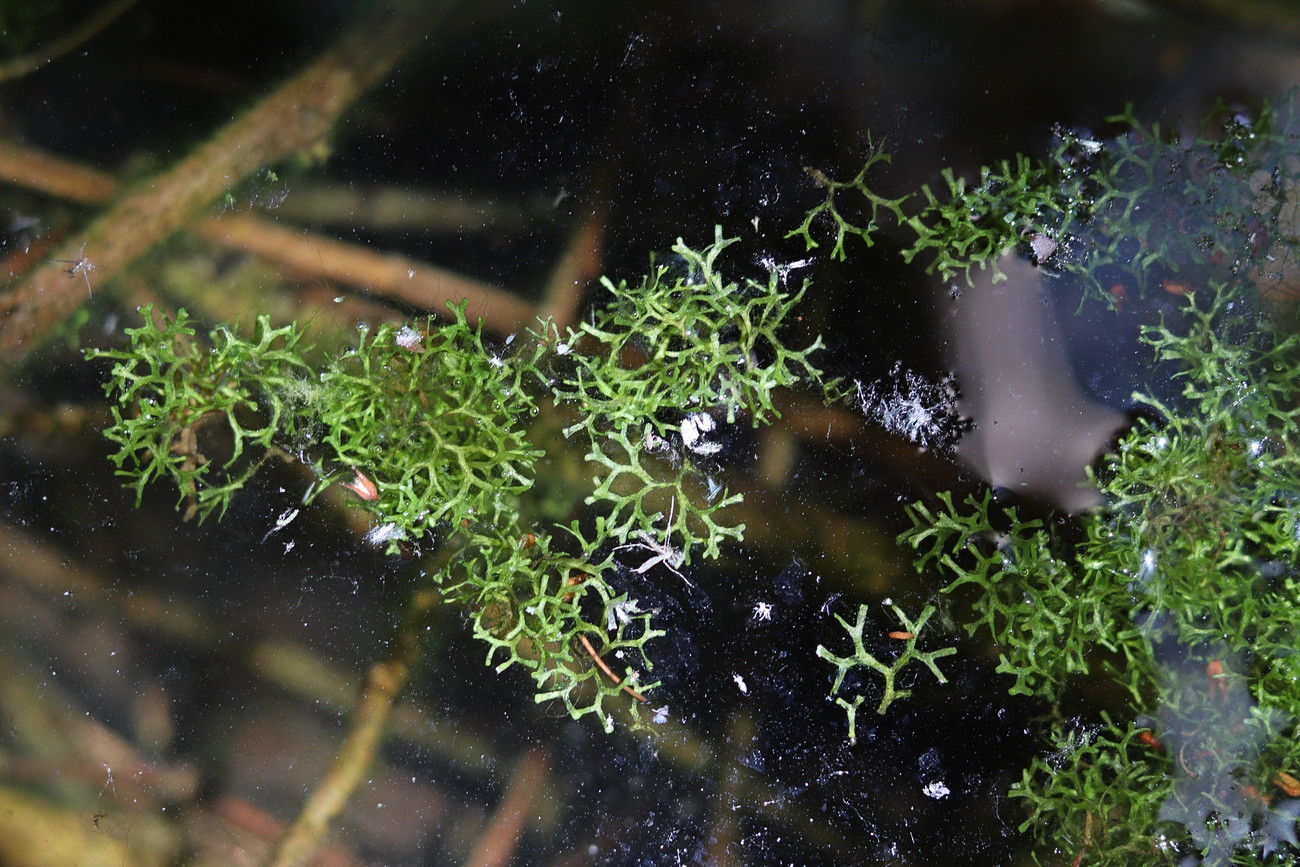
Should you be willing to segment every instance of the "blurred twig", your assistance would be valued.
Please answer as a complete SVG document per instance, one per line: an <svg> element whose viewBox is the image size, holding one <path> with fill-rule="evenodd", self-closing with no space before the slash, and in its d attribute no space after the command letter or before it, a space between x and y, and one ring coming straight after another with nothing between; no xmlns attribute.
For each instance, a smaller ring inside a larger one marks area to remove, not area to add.
<svg viewBox="0 0 1300 867"><path fill-rule="evenodd" d="M119 193L120 185L113 175L67 159L38 150L15 141L0 141L0 179L50 195L85 204L103 204Z"/></svg>
<svg viewBox="0 0 1300 867"><path fill-rule="evenodd" d="M572 325L580 306L587 284L600 276L603 265L602 250L607 217L605 205L597 205L573 232L565 249L553 268L546 285L544 299L539 305L537 316L544 319L550 316L561 329Z"/></svg>
<svg viewBox="0 0 1300 867"><path fill-rule="evenodd" d="M502 333L513 331L532 323L535 317L534 305L514 295L442 268L395 254L377 253L366 248L302 231L252 216L234 215L202 222L194 227L195 233L204 239L270 259L301 274L309 274L363 291L394 298L441 315L447 315L446 302L470 299L469 316L480 318L488 329Z"/></svg>
<svg viewBox="0 0 1300 867"><path fill-rule="evenodd" d="M331 771L316 787L303 806L293 824L276 846L267 864L276 867L295 867L309 863L314 853L323 843L334 821L369 773L383 740L394 705L406 685L411 668L419 657L419 638L427 615L441 597L431 589L414 591L403 625L386 656L371 667L361 696L353 713L352 727L337 755Z"/></svg>
<svg viewBox="0 0 1300 867"><path fill-rule="evenodd" d="M519 838L531 809L544 790L548 775L549 759L545 749L539 747L532 750L519 761L514 770L505 796L466 863L466 867L502 867L510 863L519 846Z"/></svg>
<svg viewBox="0 0 1300 867"><path fill-rule="evenodd" d="M87 42L115 20L137 2L137 0L113 0L78 26L46 45L0 64L0 82L18 78L31 72Z"/></svg>
<svg viewBox="0 0 1300 867"><path fill-rule="evenodd" d="M131 188L82 232L66 240L53 256L0 298L0 363L18 362L81 303L83 287L67 273L66 261L89 260L99 280L109 280L192 218L220 194L260 168L296 153L311 153L322 145L343 110L388 72L397 61L427 34L435 13L445 11L450 4L407 3L392 12L367 15L321 57L168 170Z"/></svg>
<svg viewBox="0 0 1300 867"><path fill-rule="evenodd" d="M487 329L504 334L534 322L535 307L512 293L428 263L392 254L382 254L325 236L286 226L259 216L246 215L208 216L189 225L192 231L204 240L270 260L299 275L326 280L369 293L398 299L441 315L446 312L446 302L470 298L472 312L478 313ZM113 175L9 141L0 143L0 178L44 193L87 204L101 203L112 198L120 187ZM575 282L590 279L590 266L562 270L571 257L567 254L558 267ZM591 229L585 223L578 237L591 245ZM96 259L96 280L101 271ZM590 262L589 254L579 261Z"/></svg>

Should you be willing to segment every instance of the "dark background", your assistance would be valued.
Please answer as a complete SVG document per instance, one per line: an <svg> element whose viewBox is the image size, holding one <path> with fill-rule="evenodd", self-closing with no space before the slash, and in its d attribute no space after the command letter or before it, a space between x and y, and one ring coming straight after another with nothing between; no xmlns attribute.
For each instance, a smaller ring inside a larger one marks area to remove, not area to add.
<svg viewBox="0 0 1300 867"><path fill-rule="evenodd" d="M323 164L278 166L286 195L281 220L437 263L534 298L575 223L598 208L605 215L604 274L633 278L680 236L698 247L712 238L714 224L743 239L731 261L739 271L810 255L786 234L821 197L803 167L851 178L875 140L895 156L878 181L895 195L1018 152L1044 153L1055 124L1105 134L1104 118L1134 102L1138 117L1196 118L1220 96L1248 105L1291 86L1296 21L1249 4L1226 20L1187 4L870 2L467 4L344 119ZM656 646L662 701L713 758L689 769L667 758L675 744L603 732L534 703L522 674L492 675L459 614L448 612L412 694L435 741L395 738L375 794L350 815L343 842L362 863L459 863L475 826L498 800L513 758L535 743L549 748L553 777L522 857L529 863L1025 864L1024 812L1005 795L1036 747L1035 726L1047 710L1011 699L986 649L952 629L941 637L963 651L945 662L946 688L914 671L915 696L877 718L869 681L856 746L845 742L843 712L828 701L829 669L811 651L844 638L831 618L869 600L886 629L885 594L917 608L937 590L935 579L914 575L891 539L906 523L901 504L931 493L933 474L965 486L978 482L941 456L875 451L866 440L848 447L803 442L785 484L767 500L776 527L816 523L802 504L825 504L877 554L854 573L813 543L747 543L698 576L699 594L629 574L622 580L658 606L671 639ZM10 590L8 690L35 677L55 704L84 711L142 744L141 697L164 693L174 732L143 752L158 764L198 766L203 784L174 807L195 815L224 798L243 798L284 820L329 755L343 720L249 671L250 651L281 638L354 675L381 653L419 564L384 558L323 518L264 535L301 493L291 478L269 478L241 497L223 523L182 523L170 490L150 490L140 511L113 477L96 427L106 417L98 372L63 345L32 359L4 388L0 472L5 524L97 578L101 602L76 612L31 590ZM356 11L344 3L173 4L145 0L80 50L0 89L0 134L128 178L144 176L177 159L327 45ZM816 250L800 334L823 333L833 374L878 380L898 363L935 377L948 373L934 312L953 301L888 239L837 264ZM510 226L372 226L294 209L295 192L309 186L427 190L468 202L503 203L526 216ZM77 226L92 213L10 189L7 250ZM202 614L220 633L209 642L169 636L122 619L135 593ZM28 19L6 10L14 52L42 43L98 7L64 2ZM129 312L109 288L89 309L82 338L108 344ZM729 470L752 475L755 446L743 430L729 446ZM736 773L763 781L765 801L737 794ZM808 820L831 827L851 845L818 845ZM778 604L770 624L750 616L758 600ZM1109 703L1099 694L1079 700L1082 719ZM952 794L936 801L921 791L941 779ZM1109 380L1102 397L1132 391ZM1127 372L1141 362L1111 358Z"/></svg>

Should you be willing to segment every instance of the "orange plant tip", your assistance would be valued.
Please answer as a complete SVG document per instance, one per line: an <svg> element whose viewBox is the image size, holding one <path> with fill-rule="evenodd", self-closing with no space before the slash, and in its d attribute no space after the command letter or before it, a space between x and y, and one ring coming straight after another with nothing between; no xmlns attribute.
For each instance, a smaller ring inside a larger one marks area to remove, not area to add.
<svg viewBox="0 0 1300 867"><path fill-rule="evenodd" d="M890 638L898 640L909 640L914 638L914 633L903 631L891 631L888 635Z"/></svg>
<svg viewBox="0 0 1300 867"><path fill-rule="evenodd" d="M342 485L355 493L364 500L371 501L377 500L378 496L378 492L377 487L373 481L359 471L355 471L355 480Z"/></svg>
<svg viewBox="0 0 1300 867"><path fill-rule="evenodd" d="M1159 750L1165 747L1150 731L1144 731L1138 733L1137 738L1140 743L1150 748Z"/></svg>
<svg viewBox="0 0 1300 867"><path fill-rule="evenodd" d="M1220 660L1210 660L1206 667L1206 676L1209 683L1209 693L1212 698L1218 698L1225 701L1228 697L1228 686L1224 668Z"/></svg>
<svg viewBox="0 0 1300 867"><path fill-rule="evenodd" d="M1123 307L1123 303L1127 296L1125 287L1119 283L1115 283L1110 287L1109 291L1113 298L1116 310L1122 313Z"/></svg>
<svg viewBox="0 0 1300 867"><path fill-rule="evenodd" d="M1293 776L1285 772L1278 772L1275 776L1273 782L1289 797L1295 798L1300 796L1300 782Z"/></svg>

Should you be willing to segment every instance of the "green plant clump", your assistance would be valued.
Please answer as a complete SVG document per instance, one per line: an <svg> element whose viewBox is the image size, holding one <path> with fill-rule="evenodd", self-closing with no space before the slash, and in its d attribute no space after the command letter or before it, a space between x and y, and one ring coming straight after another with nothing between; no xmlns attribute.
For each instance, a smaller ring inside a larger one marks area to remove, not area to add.
<svg viewBox="0 0 1300 867"><path fill-rule="evenodd" d="M1139 421L1120 443L1098 479L1107 507L1080 520L1081 541L994 505L988 493L958 506L945 494L938 510L919 504L909 510L915 526L900 541L917 552L917 569L937 569L953 577L944 593L973 592L977 616L966 628L986 631L1000 650L998 670L1014 677L1010 690L1055 702L1098 664L1128 696L1129 720L1083 731L1057 727L1055 757L1037 760L1014 792L1032 805L1031 827L1053 845L1089 856L1087 863L1174 864L1193 852L1210 864L1234 857L1262 857L1295 841L1295 776L1300 770L1300 741L1295 734L1300 688L1296 635L1300 634L1300 520L1300 446L1294 414L1300 394L1300 340L1241 328L1227 288L1187 296L1188 328L1178 334L1162 324L1145 329L1158 360L1178 367L1183 399L1175 406L1138 394L1162 419Z"/></svg>
<svg viewBox="0 0 1300 867"><path fill-rule="evenodd" d="M890 157L874 145L861 172L849 182L834 181L818 170L808 170L827 196L788 237L801 236L809 249L817 247L814 226L828 217L836 237L830 255L843 260L847 236L859 236L870 246L888 219L896 225L905 261L928 260L925 269L947 281L960 275L969 284L973 270L990 272L994 281L1006 278L997 261L1009 252L1031 258L1052 273L1069 274L1110 304L1121 305L1125 296L1158 288L1177 293L1211 279L1241 282L1263 298L1286 298L1300 271L1300 157L1294 155L1298 89L1281 100L1263 105L1251 118L1221 105L1189 133L1137 120L1131 108L1106 120L1120 132L1104 142L1061 129L1049 158L1035 161L1023 155L982 169L975 183L945 168L942 191L923 184L920 193L887 200L870 189L869 170Z"/></svg>
<svg viewBox="0 0 1300 867"><path fill-rule="evenodd" d="M1146 328L1144 340L1183 384L1176 401L1138 395L1157 419L1136 422L1097 477L1106 505L1069 525L1024 519L986 494L911 506L913 528L899 537L920 568L946 575L945 598L973 605L967 631L992 639L1011 692L1037 698L1053 709L1052 749L1030 765L1012 794L1024 800L1043 853L1072 864L1263 864L1296 850L1300 803L1300 703L1299 454L1300 346L1258 312L1300 276L1300 161L1289 155L1295 94L1282 103L1183 140L1124 114L1122 135L1105 143L1065 133L1048 161L1019 158L982 171L976 185L946 172L946 192L887 200L871 192L866 177L888 155L873 149L861 174L846 184L811 171L828 195L796 231L813 248L819 218L829 217L836 234L832 255L843 258L849 234L871 243L884 218L916 236L903 257L933 256L927 267L947 279L983 268L999 278L998 259L1017 252L1080 282L1113 305L1157 285L1185 299L1182 319ZM603 281L611 300L562 333L551 321L498 356L455 306L451 322L364 331L356 348L311 365L298 328L259 321L252 341L219 327L202 342L184 314L129 330L130 347L97 355L112 361L114 462L138 495L154 479L169 477L196 515L220 514L269 454L298 461L316 476L305 503L336 481L347 483L374 517L373 540L391 549L438 545L448 556L434 580L470 613L490 666L529 670L539 700L560 699L574 718L591 713L612 728L611 709L625 690L643 699L654 613L612 586L612 543L647 555L639 570L676 571L744 533L725 510L737 501L710 476L717 419L765 424L777 416L771 389L811 382L829 396L846 396L810 362L819 340L800 352L786 347L779 332L808 285L790 294L775 268L765 281L725 279L716 263L727 242L718 230L714 243L698 251L678 242L684 277L657 266L639 283ZM587 500L597 518L560 527L525 520L540 458L536 417L555 407L569 414L563 436L580 439L595 473ZM894 679L915 659L944 681L935 661L954 650L917 651L917 637L936 609L927 605L914 622L894 608L907 634L904 650L889 664L864 646L865 607L842 625L853 641L852 656L816 649L837 671L830 692L848 716L851 739L861 697L837 696L850 672L864 666L885 678L880 713L905 694ZM1065 698L1102 673L1125 707L1090 721L1061 719ZM622 677L603 674L595 663L610 655L623 661ZM853 193L866 197L867 220L851 220Z"/></svg>
<svg viewBox="0 0 1300 867"><path fill-rule="evenodd" d="M717 269L718 255L736 239L724 239L718 226L713 243L697 253L679 239L673 250L687 266L687 275L670 280L668 267L659 264L638 283L601 281L613 300L560 338L551 334L556 347L592 346L592 351L562 356L568 361L549 383L556 399L576 412L577 421L563 431L567 437L580 433L591 446L586 458L605 469L588 501L611 509L597 531L625 541L643 534L664 535L655 523L662 509L650 509L647 502L670 501L668 533L702 542L704 557L715 558L723 538L742 539L744 527L721 524L713 516L740 498L707 494L708 480L698 463L718 448L707 435L715 423L709 413L715 410L731 425L744 412L755 428L780 417L773 403L774 390L804 382L821 383L821 371L811 365L810 355L822 347L820 336L802 351L789 348L775 336L807 289L807 283L794 293L783 291L779 269L771 268L766 282L728 280ZM684 459L676 470L665 472L664 459L679 453ZM691 546L683 546L681 565L690 564Z"/></svg>
<svg viewBox="0 0 1300 867"><path fill-rule="evenodd" d="M726 520L725 508L740 501L708 477L716 415L733 424L743 413L756 427L777 417L771 389L821 379L809 359L821 342L798 351L787 347L778 333L803 290L786 292L775 271L765 280L728 281L718 269L718 256L731 242L718 231L714 243L697 252L679 241L674 250L688 266L681 278L658 266L638 284L605 282L612 300L565 334L547 320L531 338L495 353L466 319L465 303L450 306L450 321L363 329L356 346L314 365L297 324L275 327L260 316L250 340L223 325L202 340L183 310L170 322L146 306L143 326L127 330L130 343L123 349L89 354L113 362L106 392L116 400L107 437L119 447L112 460L139 498L154 479L171 479L192 516L221 515L269 456L299 462L315 477L302 502L307 505L336 482L352 490L374 518L368 539L392 552L436 547L451 554L433 579L472 615L474 633L488 645L487 662L500 670L519 664L532 674L539 700L560 699L574 718L593 712L611 730L610 704L626 690L641 700L656 685L641 678L653 666L645 644L664 633L652 627L652 614L609 583L615 568L611 543L647 552L641 572L659 564L676 573L695 552L717 558L724 538L742 539L744 526ZM534 423L548 401L572 415L564 436L585 438L597 474L586 502L599 508L593 534L577 522L561 527L524 521L542 449L533 446ZM626 663L622 675L601 672L609 655Z"/></svg>
<svg viewBox="0 0 1300 867"><path fill-rule="evenodd" d="M987 268L999 279L998 258L1019 252L1120 306L1127 294L1158 286L1183 301L1180 315L1144 329L1143 340L1183 387L1176 400L1134 394L1152 415L1134 425L1096 476L1105 505L1068 525L1024 519L986 492L957 504L948 492L908 509L913 525L899 540L915 553L916 568L946 575L945 596L972 606L967 631L991 639L1012 693L1040 698L1059 719L1046 735L1053 749L1030 766L1012 793L1030 808L1022 830L1033 829L1050 864L1262 864L1295 857L1300 806L1300 654L1295 641L1300 632L1300 445L1296 417L1300 396L1300 339L1277 328L1264 309L1288 316L1295 281L1300 162L1290 155L1296 117L1294 92L1277 107L1267 105L1253 118L1233 117L1186 140L1121 115L1124 133L1106 144L1065 134L1049 160L1037 164L1022 157L983 172L974 187L946 172L947 193L882 202L867 187L866 170L847 185L822 179L839 257L848 233L870 238L883 207L916 236L902 256L934 255L928 267L946 279ZM1103 673L1126 710L1091 722L1059 720L1062 703ZM844 193L856 190L864 194L869 218L856 224L845 217ZM811 245L814 213L797 231ZM873 151L866 168L884 158Z"/></svg>
<svg viewBox="0 0 1300 867"><path fill-rule="evenodd" d="M861 666L875 671L882 676L884 683L883 695L875 712L883 716L893 701L909 697L912 691L896 687L896 676L911 662L918 661L924 664L942 685L948 681L937 666L937 659L956 653L956 648L951 647L932 651L919 651L916 647L919 634L935 611L934 606L928 604L914 622L895 603L886 600L904 628L890 635L891 639L904 641L903 648L892 663L885 664L867 650L862 639L868 610L866 605L860 605L855 623L851 625L837 614L836 618L853 642L853 656L840 657L819 644L816 650L817 655L836 666L837 673L830 691L832 695L840 691L846 676L855 668ZM850 701L836 696L836 703L845 709L848 719L848 736L850 743L856 743L856 711L866 698L859 694Z"/></svg>

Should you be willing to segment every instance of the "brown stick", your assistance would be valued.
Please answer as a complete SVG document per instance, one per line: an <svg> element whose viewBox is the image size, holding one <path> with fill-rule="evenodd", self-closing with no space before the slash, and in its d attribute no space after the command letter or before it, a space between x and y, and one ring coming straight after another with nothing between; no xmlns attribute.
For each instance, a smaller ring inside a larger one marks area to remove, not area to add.
<svg viewBox="0 0 1300 867"><path fill-rule="evenodd" d="M86 204L101 204L113 198L119 191L118 181L112 174L11 141L2 141L0 145L0 179L46 194Z"/></svg>
<svg viewBox="0 0 1300 867"><path fill-rule="evenodd" d="M530 807L537 801L547 779L549 762L546 751L542 748L533 748L515 768L505 797L494 814L489 826L477 843L464 867L503 867L510 862L518 847L520 834Z"/></svg>
<svg viewBox="0 0 1300 867"><path fill-rule="evenodd" d="M52 260L90 260L99 280L109 280L204 209L223 192L258 169L295 153L318 150L343 110L382 76L427 33L434 11L445 11L449 4L409 2L388 15L376 14L365 18L307 68L228 125L175 166L127 191L83 232L69 239L44 263L0 299L0 364L18 362L81 304L83 287L69 276L63 263Z"/></svg>
<svg viewBox="0 0 1300 867"><path fill-rule="evenodd" d="M536 312L533 304L510 293L430 264L394 254L384 254L252 216L235 215L205 220L192 226L194 233L203 239L271 260L303 274L319 275L322 279L386 297L396 298L446 317L446 302L469 299L468 315L471 322L480 317L488 330L506 333L534 323Z"/></svg>
<svg viewBox="0 0 1300 867"><path fill-rule="evenodd" d="M325 838L333 822L368 774L380 747L395 704L407 682L411 667L417 659L421 626L431 607L436 605L438 595L429 590L413 593L405 619L388 655L370 668L362 694L354 710L352 726L327 776L315 787L284 837L280 840L266 863L271 867L299 867L308 863Z"/></svg>
<svg viewBox="0 0 1300 867"><path fill-rule="evenodd" d="M77 27L47 45L26 54L14 58L0 65L0 82L6 81L20 77L75 49L92 38L137 2L137 0L112 0L108 4Z"/></svg>
<svg viewBox="0 0 1300 867"><path fill-rule="evenodd" d="M648 701L644 696L626 684L616 675L612 671L595 650L586 637L579 632L578 638L597 665L616 685L620 685L622 689L644 704Z"/></svg>
<svg viewBox="0 0 1300 867"><path fill-rule="evenodd" d="M407 675L407 661L389 659L374 665L369 672L365 689L355 711L353 727L340 749L331 770L311 794L292 826L277 845L268 864L283 867L307 864L321 844L331 825L369 770L380 745L396 698L405 684Z"/></svg>
<svg viewBox="0 0 1300 867"><path fill-rule="evenodd" d="M471 320L478 315L488 330L504 334L534 323L537 315L534 306L503 289L421 261L395 255L386 255L250 214L211 216L193 221L189 228L194 234L210 242L267 259L308 278L327 280L362 291L400 299L439 315L448 315L446 302L469 298ZM0 141L0 179L48 194L88 204L103 203L118 192L117 180L110 174L12 142ZM98 264L94 272L99 280Z"/></svg>
<svg viewBox="0 0 1300 867"><path fill-rule="evenodd" d="M602 268L602 249L607 218L606 207L601 204L595 206L573 233L562 255L552 271L536 316L543 319L550 316L561 329L572 326L588 283L600 276Z"/></svg>

